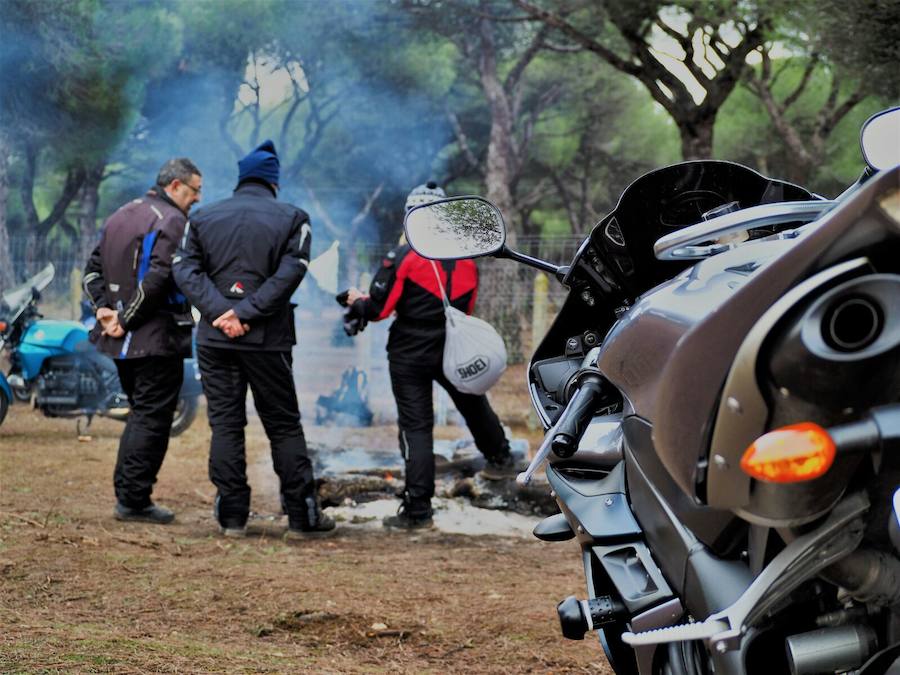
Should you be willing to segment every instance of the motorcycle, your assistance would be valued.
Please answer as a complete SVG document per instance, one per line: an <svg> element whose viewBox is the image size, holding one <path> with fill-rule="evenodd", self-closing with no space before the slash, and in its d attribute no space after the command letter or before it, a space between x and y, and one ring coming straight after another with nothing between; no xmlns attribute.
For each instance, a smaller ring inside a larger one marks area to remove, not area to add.
<svg viewBox="0 0 900 675"><path fill-rule="evenodd" d="M533 534L540 540L579 542L589 597L564 599L557 607L563 636L575 640L595 631L616 674L687 675L762 673L884 673L900 664L900 262L900 107L869 118L860 139L867 166L858 181L833 201L733 163L706 160L681 163L643 175L624 191L615 209L595 226L568 266L558 266L509 249L502 216L496 206L478 197L451 198L413 209L404 220L407 240L420 255L436 259L491 256L512 259L550 273L570 289L566 302L529 363L528 384L533 403L547 433L527 470L517 480L526 485L544 463L547 481L561 512L537 524Z"/></svg>
<svg viewBox="0 0 900 675"><path fill-rule="evenodd" d="M42 292L51 282L54 275L54 265L49 264L22 285L0 297L0 352L9 349L10 371L6 376L0 371L0 424L13 400L30 401L47 417L86 418L88 427L94 415L125 421L129 413L129 403L120 383L114 361L94 348L88 340L88 328L81 322L53 320L44 320L36 308ZM190 426L196 416L199 396L202 392L199 370L194 359L184 359L184 378L171 430L172 437L181 434ZM78 432L83 430L79 419Z"/></svg>

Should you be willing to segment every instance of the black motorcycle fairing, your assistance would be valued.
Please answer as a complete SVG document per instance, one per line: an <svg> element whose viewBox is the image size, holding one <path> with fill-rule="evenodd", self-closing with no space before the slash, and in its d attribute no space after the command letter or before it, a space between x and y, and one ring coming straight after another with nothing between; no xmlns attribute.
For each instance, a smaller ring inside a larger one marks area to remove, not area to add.
<svg viewBox="0 0 900 675"><path fill-rule="evenodd" d="M639 471L642 482L651 483L669 509L673 512L680 524L690 532L690 537L694 537L720 557L736 557L746 532L746 524L729 511L711 508L687 497L669 475L660 460L653 439L653 425L635 414L624 418L623 425L627 461L626 465L630 491L635 489L630 480L635 471ZM633 499L633 509L646 530L650 522L661 522L660 507L644 501ZM661 534L669 543L662 542L662 549L679 548L673 543L684 539L679 533L666 533L667 526L662 526ZM674 554L667 559L676 564L678 556ZM683 570L674 575L683 579ZM684 552L689 552L690 546L686 544Z"/></svg>
<svg viewBox="0 0 900 675"><path fill-rule="evenodd" d="M693 498L703 481L710 483L707 492L713 491L712 481L720 479L714 469L707 470L709 459L709 443L714 427L725 423L719 397L739 348L760 317L792 287L820 271L884 247L885 243L900 237L900 225L878 206L881 200L896 192L900 171L899 167L873 178L804 232L795 242L716 303L710 298L707 312L690 323L681 325L682 335L669 351L661 375L655 376L660 385L655 392L653 413L654 442L661 461L681 489ZM768 414L763 414L755 426L745 424L743 436L730 443L741 452L767 430ZM741 256L741 250L754 248L767 249L769 245L759 244L739 248L712 258L722 264ZM738 401L732 414L741 419L748 415ZM722 473L747 481L729 464Z"/></svg>
<svg viewBox="0 0 900 675"><path fill-rule="evenodd" d="M740 164L715 160L698 160L671 165L643 175L626 188L614 210L598 223L576 256L566 282L575 291L584 284L600 291L606 301L617 307L631 305L637 297L692 265L693 261L659 261L654 256L653 245L659 238L676 230L701 222L707 212L723 207L741 209L768 203L815 199L813 195L802 187L768 178Z"/></svg>
<svg viewBox="0 0 900 675"><path fill-rule="evenodd" d="M615 324L618 314L634 303L639 296L689 267L693 261L666 262L655 260L652 246L658 238L673 231L699 222L706 211L731 203L743 208L765 203L811 199L813 195L798 186L770 179L742 165L721 161L703 160L677 164L648 173L634 181L623 193L615 209L595 226L576 254L564 282L571 290L548 332L534 352L529 370L532 399L545 427L549 427L560 413L565 401L555 394L561 381L548 382L536 369L540 361L561 360L560 354L570 354L569 340L581 341L584 351L598 344ZM597 341L591 344L585 340L589 336ZM578 362L572 358L569 370Z"/></svg>

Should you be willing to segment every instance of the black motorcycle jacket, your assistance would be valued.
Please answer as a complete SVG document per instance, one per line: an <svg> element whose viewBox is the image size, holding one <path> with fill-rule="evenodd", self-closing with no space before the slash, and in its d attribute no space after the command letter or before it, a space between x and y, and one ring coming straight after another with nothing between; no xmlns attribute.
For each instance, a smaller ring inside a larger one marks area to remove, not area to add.
<svg viewBox="0 0 900 675"><path fill-rule="evenodd" d="M274 190L266 184L252 179L239 184L232 197L200 209L186 225L182 241L173 263L175 279L192 304L198 308L202 317L198 329L197 344L230 349L289 351L296 342L293 309L290 298L306 274L311 244L311 228L307 213L293 205L277 201ZM230 339L211 323L231 308L250 329L243 337Z"/></svg>
<svg viewBox="0 0 900 675"><path fill-rule="evenodd" d="M388 252L373 279L368 296L356 301L353 306L354 312L369 321L379 321L389 317L396 312L396 319L390 328L387 349L390 361L409 363L441 363L445 338L445 317L438 275L452 306L467 313L473 312L477 293L478 277L476 264L472 260L449 261L431 261L420 256L406 244Z"/></svg>
<svg viewBox="0 0 900 675"><path fill-rule="evenodd" d="M186 215L161 189L153 188L143 197L125 204L107 219L99 242L92 253L84 270L83 289L95 313L102 306L118 311L119 323L127 333L122 339L101 334L99 322L90 335L101 351L115 358L136 358L154 355L190 357L192 321L189 306L172 279L172 261L186 221Z"/></svg>

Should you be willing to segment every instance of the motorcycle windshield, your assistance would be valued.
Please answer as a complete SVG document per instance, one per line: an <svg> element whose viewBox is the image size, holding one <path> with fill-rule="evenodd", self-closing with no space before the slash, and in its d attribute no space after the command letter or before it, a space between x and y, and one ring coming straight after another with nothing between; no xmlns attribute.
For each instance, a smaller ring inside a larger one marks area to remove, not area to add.
<svg viewBox="0 0 900 675"><path fill-rule="evenodd" d="M0 298L0 312L4 315L17 315L21 310L32 298L32 289L42 292L53 280L55 270L52 263L48 263L45 267L20 285L5 293Z"/></svg>
<svg viewBox="0 0 900 675"><path fill-rule="evenodd" d="M675 231L703 221L705 214L718 208L743 209L767 203L813 199L813 195L799 186L768 178L742 165L726 161L702 160L679 163L643 175L626 188L614 210L596 225L590 235L592 255L597 255L593 267L603 266L603 271L597 270L618 300L631 304L639 296L692 265L695 261L660 261L654 256L653 246L658 239Z"/></svg>

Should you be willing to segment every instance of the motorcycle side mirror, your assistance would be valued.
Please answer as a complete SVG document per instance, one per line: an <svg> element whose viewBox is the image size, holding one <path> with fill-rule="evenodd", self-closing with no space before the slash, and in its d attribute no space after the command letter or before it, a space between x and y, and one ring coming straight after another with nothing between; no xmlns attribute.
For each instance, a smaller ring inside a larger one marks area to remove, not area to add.
<svg viewBox="0 0 900 675"><path fill-rule="evenodd" d="M486 200L476 197L455 197L416 207L406 214L404 226L408 243L418 253L427 258L439 260L480 257L498 252L505 243L506 231L502 216L497 208Z"/></svg>
<svg viewBox="0 0 900 675"><path fill-rule="evenodd" d="M874 170L882 170L890 168L900 163L900 106L898 106L875 114L864 123L861 130L860 139L861 150L866 164Z"/></svg>
<svg viewBox="0 0 900 675"><path fill-rule="evenodd" d="M480 257L490 255L514 260L552 274L562 281L569 269L514 251L506 246L506 227L500 211L494 204L482 198L474 196L462 196L440 200L411 209L405 216L404 225L407 242L417 253L426 258L440 260Z"/></svg>

